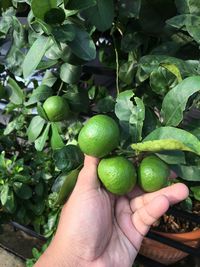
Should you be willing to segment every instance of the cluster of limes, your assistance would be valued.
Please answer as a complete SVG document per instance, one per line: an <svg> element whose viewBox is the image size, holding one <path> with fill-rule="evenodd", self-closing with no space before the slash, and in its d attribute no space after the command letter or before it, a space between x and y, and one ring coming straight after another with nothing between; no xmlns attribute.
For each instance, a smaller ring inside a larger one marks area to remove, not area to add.
<svg viewBox="0 0 200 267"><path fill-rule="evenodd" d="M153 192L165 186L169 175L169 168L166 163L165 163L156 156L152 155L145 157L141 162L138 169L138 175L132 162L123 156L108 156L112 151L118 147L120 139L120 131L118 126L114 119L106 115L96 115L89 119L79 133L78 142L81 150L87 155L97 157L101 159L98 166L98 176L102 183L108 191L118 195L124 195L131 191L137 183L145 192Z"/></svg>
<svg viewBox="0 0 200 267"><path fill-rule="evenodd" d="M140 163L137 173L135 167L132 162L123 156L109 156L109 154L119 146L120 138L120 131L118 126L114 119L106 115L96 115L89 119L81 130L78 137L78 142L81 150L87 155L93 156L101 159L98 168L98 174L99 178L108 191L118 195L122 195L132 191L137 182L145 192L152 192L157 190L166 185L169 174L169 168L166 163L165 163L157 157L153 155L145 157ZM70 108L66 98L59 96L52 96L47 98L43 105L43 108L49 120L53 122L65 120L70 116Z"/></svg>

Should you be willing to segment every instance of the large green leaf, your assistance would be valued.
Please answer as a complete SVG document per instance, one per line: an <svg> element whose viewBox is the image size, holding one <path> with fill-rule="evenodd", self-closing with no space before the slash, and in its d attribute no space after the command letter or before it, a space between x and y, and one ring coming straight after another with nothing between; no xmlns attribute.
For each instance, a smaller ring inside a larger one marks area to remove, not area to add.
<svg viewBox="0 0 200 267"><path fill-rule="evenodd" d="M19 105L23 103L24 99L24 94L22 90L19 86L15 80L9 77L8 82L8 88L9 88L11 92L10 97L9 97L11 102L17 105Z"/></svg>
<svg viewBox="0 0 200 267"><path fill-rule="evenodd" d="M32 0L31 4L31 8L32 10L34 15L38 18L42 19L42 20L44 19L44 15L50 10L57 7L57 0L47 0L43 1L39 0Z"/></svg>
<svg viewBox="0 0 200 267"><path fill-rule="evenodd" d="M178 176L187 181L198 181L199 183L200 179L200 168L198 166L194 166L178 165L171 165L170 167Z"/></svg>
<svg viewBox="0 0 200 267"><path fill-rule="evenodd" d="M70 84L74 84L78 82L80 78L82 70L81 66L78 66L72 65L68 63L63 63L65 64L62 64L60 71L60 76L61 80L65 82L66 83Z"/></svg>
<svg viewBox="0 0 200 267"><path fill-rule="evenodd" d="M179 13L187 14L191 13L192 14L200 15L200 2L195 0L176 0L175 2Z"/></svg>
<svg viewBox="0 0 200 267"><path fill-rule="evenodd" d="M22 68L23 68L23 74L24 78L28 78L34 71L35 70L42 59L45 53L48 49L50 46L52 41L51 37L40 36L33 44L27 54L24 60Z"/></svg>
<svg viewBox="0 0 200 267"><path fill-rule="evenodd" d="M39 116L34 116L29 125L27 130L28 140L32 142L33 142L37 139L41 132L44 126L45 122L45 120Z"/></svg>
<svg viewBox="0 0 200 267"><path fill-rule="evenodd" d="M79 10L86 9L90 7L95 5L96 4L96 0L71 0L66 2L68 3L65 6L66 9L73 10Z"/></svg>
<svg viewBox="0 0 200 267"><path fill-rule="evenodd" d="M167 95L165 97L162 104L162 115L164 120L163 124L164 123L165 125L176 126L182 121L183 117L183 113L186 107L187 102L190 96L199 91L200 91L200 76L194 76L185 79L175 87L169 91Z"/></svg>
<svg viewBox="0 0 200 267"><path fill-rule="evenodd" d="M200 155L200 142L195 136L188 132L184 130L177 128L168 126L166 127L161 127L156 129L147 136L143 141L144 147L146 141L155 141L155 147L158 146L156 142L160 142L159 145L162 146L162 150L166 147L171 147L171 149L173 149L177 150L177 149L189 151L196 153L196 154ZM164 143L161 143L160 139L164 141ZM172 139L174 143L170 144L172 141ZM148 151L150 151L149 146L148 147ZM142 147L142 143L140 143L139 146L141 145ZM156 147L159 148L159 147L160 146ZM174 149L173 147L174 144Z"/></svg>
<svg viewBox="0 0 200 267"><path fill-rule="evenodd" d="M97 4L93 7L89 8L83 12L84 16L91 24L96 26L97 29L101 31L105 31L109 29L112 25L112 24L114 17L114 1L112 0L96 0Z"/></svg>
<svg viewBox="0 0 200 267"><path fill-rule="evenodd" d="M82 29L77 27L78 26L73 25L74 29L75 36L74 39L70 42L68 42L68 44L74 54L78 57L86 61L89 61L95 59L96 55L96 48L94 43L88 32Z"/></svg>
<svg viewBox="0 0 200 267"><path fill-rule="evenodd" d="M185 155L186 154L182 151L178 150L174 150L170 151L167 150L163 151L162 151L158 153L155 154L165 162L168 164L186 164Z"/></svg>

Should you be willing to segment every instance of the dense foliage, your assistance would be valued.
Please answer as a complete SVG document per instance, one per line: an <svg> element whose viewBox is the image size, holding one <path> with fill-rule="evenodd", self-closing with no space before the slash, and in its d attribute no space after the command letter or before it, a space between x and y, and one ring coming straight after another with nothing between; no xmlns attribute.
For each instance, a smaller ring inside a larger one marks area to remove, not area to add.
<svg viewBox="0 0 200 267"><path fill-rule="evenodd" d="M200 66L199 62L200 52L199 48L200 2L192 0L134 0L53 0L49 1L33 0L2 0L0 4L2 16L0 23L0 95L2 112L0 123L0 202L1 220L16 220L23 224L31 225L39 232L49 237L54 233L60 209L74 185L83 161L83 155L77 145L77 137L86 119L97 113L107 114L112 117L119 123L121 131L121 142L115 153L132 158L137 166L146 153L154 153L165 162L179 175L173 182L181 180L190 186L190 196L185 207L191 210L193 197L200 201L200 158ZM58 122L49 120L48 115L43 108L43 104L47 98L57 94L67 100L70 110L69 119Z"/></svg>

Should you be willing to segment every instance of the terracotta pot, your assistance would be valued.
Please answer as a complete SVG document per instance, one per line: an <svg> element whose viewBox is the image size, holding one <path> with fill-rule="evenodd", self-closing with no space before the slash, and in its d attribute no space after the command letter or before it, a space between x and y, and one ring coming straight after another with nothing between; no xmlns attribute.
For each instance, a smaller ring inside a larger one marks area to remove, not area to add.
<svg viewBox="0 0 200 267"><path fill-rule="evenodd" d="M157 261L163 264L168 265L175 263L184 258L189 255L188 254L179 250L154 240L148 238L144 238L141 248L139 253L144 256ZM181 242L186 245L194 247L199 247L200 245L200 229L194 231L185 233L172 233L154 232L156 233L163 236L170 238L177 241Z"/></svg>

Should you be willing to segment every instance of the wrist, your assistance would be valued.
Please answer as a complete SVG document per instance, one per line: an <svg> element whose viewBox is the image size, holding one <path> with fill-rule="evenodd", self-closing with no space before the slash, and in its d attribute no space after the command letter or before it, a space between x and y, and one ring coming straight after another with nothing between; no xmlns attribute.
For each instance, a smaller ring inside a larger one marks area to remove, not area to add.
<svg viewBox="0 0 200 267"><path fill-rule="evenodd" d="M86 265L84 265L81 259L79 259L73 255L70 250L64 251L61 250L63 249L60 249L52 243L41 256L34 266L35 267L79 267L86 267Z"/></svg>

